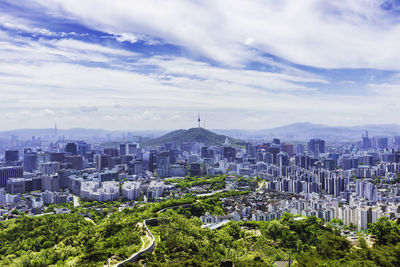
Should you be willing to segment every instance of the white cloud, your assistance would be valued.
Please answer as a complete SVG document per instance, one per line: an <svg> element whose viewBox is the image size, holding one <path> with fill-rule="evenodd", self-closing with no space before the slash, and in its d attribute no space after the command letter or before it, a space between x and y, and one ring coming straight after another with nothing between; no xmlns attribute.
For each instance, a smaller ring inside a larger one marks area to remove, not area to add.
<svg viewBox="0 0 400 267"><path fill-rule="evenodd" d="M46 39L39 39L36 41L26 37L16 36L0 30L0 45L1 61L11 63L20 63L25 62L29 63L52 62L64 62L68 61L73 62L86 62L111 63L123 56L126 58L133 58L138 57L136 53L128 51L82 41L64 38L59 40L57 39L50 40Z"/></svg>
<svg viewBox="0 0 400 267"><path fill-rule="evenodd" d="M121 42L123 42L127 41L131 43L136 43L138 40L138 36L134 34L130 33L119 33L121 34L116 34L116 39Z"/></svg>
<svg viewBox="0 0 400 267"><path fill-rule="evenodd" d="M78 18L91 27L113 33L120 42L152 41L160 38L187 48L194 53L222 63L214 64L176 56L157 56L143 57L139 54L112 46L107 42L97 44L71 39L72 33L58 39L39 38L35 40L0 30L0 116L3 128L48 127L57 121L61 128L78 127L116 129L174 129L194 126L198 111L207 122L207 128L266 128L299 121L309 121L334 125L393 122L397 120L393 105L400 102L400 88L394 80L385 84L372 83L366 87L366 95L350 96L324 93L310 84L318 83L321 87L330 82L325 77L279 63L260 54L267 52L301 64L325 67L349 67L366 66L397 69L400 63L392 49L397 43L396 26L387 27L384 34L378 34L378 41L369 36L385 25L378 24L366 29L382 14L373 11L373 4L350 4L346 7L345 1L333 2L329 8L321 6L320 2L300 0L289 4L285 1L266 2L208 1L195 2L183 1L159 1L155 10L155 2L71 0L62 2L52 1L40 1L53 13ZM282 72L249 70L242 67L247 61L257 61L261 64L283 70ZM386 49L379 54L374 49L381 49L382 45ZM139 71L147 68L152 70L148 72ZM339 13L341 21L336 21Z"/></svg>
<svg viewBox="0 0 400 267"><path fill-rule="evenodd" d="M32 21L27 21L26 19L18 18L5 14L1 13L3 14L0 14L0 25L5 28L11 30L19 31L21 32L30 33L34 35L55 36L59 36L63 34L59 34L51 31L45 28L43 28L32 26Z"/></svg>
<svg viewBox="0 0 400 267"><path fill-rule="evenodd" d="M131 56L137 56L137 54L126 50L116 49L100 45L72 39L62 39L58 40L40 40L45 45L51 45L55 47L59 51L70 51L75 52L79 51L80 53L85 52L106 54L108 55Z"/></svg>
<svg viewBox="0 0 400 267"><path fill-rule="evenodd" d="M377 95L383 97L387 97L389 101L393 101L395 99L399 99L400 97L400 82L392 81L389 82L386 82L381 84L373 83L371 83L367 85L369 90L367 92L372 94L373 95Z"/></svg>
<svg viewBox="0 0 400 267"><path fill-rule="evenodd" d="M164 39L169 42L182 46L193 52L223 63L236 65L257 58L258 54L255 49L278 56L295 63L325 68L371 68L400 70L400 55L397 51L400 44L400 24L395 16L379 8L383 1L377 0L362 1L358 0L318 1L305 0L257 1L222 0L187 1L181 0L161 1L153 0L143 1L71 0L67 1L55 0L36 0L45 8L59 14L78 19L90 27L111 33L118 32L126 34L145 34Z"/></svg>
<svg viewBox="0 0 400 267"><path fill-rule="evenodd" d="M235 77L237 81L224 81L225 76L247 76L246 72L241 73L234 70L229 75L229 70L223 70L224 75L215 75L220 70L211 68L208 72L203 73L204 66L198 67L197 71L202 74L202 79L192 78L188 75L172 76L167 84L161 78L181 63L182 59L177 59L175 64L169 63L169 67L162 66L164 75L148 75L121 70L62 63L43 63L31 65L21 64L0 64L0 68L11 73L23 73L24 77L0 76L0 86L3 97L14 104L3 104L0 111L4 127L18 128L21 124L30 127L47 127L55 122L49 122L49 115L65 128L74 127L98 127L110 129L169 129L191 127L199 111L203 114L209 128L262 128L294 122L307 120L320 123L341 124L345 121L349 124L358 124L365 117L371 122L381 122L395 119L395 113L383 110L378 113L374 111L382 108L377 102L382 100L373 96L322 96L317 94L305 95L292 95L290 91L260 90L249 85L247 80L240 82L242 78ZM97 113L90 116L76 116L76 109L98 106ZM15 112L19 110L32 110L29 116ZM196 72L196 62L192 62L191 67ZM37 107L43 107L41 111L36 111ZM247 120L250 116L254 120ZM262 77L263 73L256 74ZM290 80L284 82L290 84Z"/></svg>

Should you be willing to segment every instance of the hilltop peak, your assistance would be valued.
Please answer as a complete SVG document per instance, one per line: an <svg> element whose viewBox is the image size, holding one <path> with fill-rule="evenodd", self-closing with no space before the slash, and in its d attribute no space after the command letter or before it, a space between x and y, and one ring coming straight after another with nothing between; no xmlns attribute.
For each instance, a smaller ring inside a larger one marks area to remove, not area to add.
<svg viewBox="0 0 400 267"><path fill-rule="evenodd" d="M178 144L194 142L203 143L206 145L222 145L228 137L229 142L234 143L238 143L240 141L224 135L220 135L213 132L204 128L199 127L197 128L192 128L185 130L177 130L166 134L160 137L152 139L146 144L151 145L162 145L162 144L174 142Z"/></svg>

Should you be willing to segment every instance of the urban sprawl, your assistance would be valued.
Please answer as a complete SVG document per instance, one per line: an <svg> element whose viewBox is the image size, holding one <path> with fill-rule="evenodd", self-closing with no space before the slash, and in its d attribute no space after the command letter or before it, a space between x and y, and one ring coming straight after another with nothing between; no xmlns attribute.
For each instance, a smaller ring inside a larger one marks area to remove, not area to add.
<svg viewBox="0 0 400 267"><path fill-rule="evenodd" d="M283 142L276 138L270 141L250 142L241 146L231 145L228 139L221 145L207 146L203 143L191 142L181 143L171 142L158 146L143 146L139 143L121 142L112 146L68 139L57 135L49 140L33 137L29 140L19 140L14 135L11 141L1 143L0 150L4 156L0 164L0 209L1 219L9 219L23 214L37 216L49 212L47 207L54 204L71 203L77 207L81 201L121 201L121 208L141 202L154 202L170 198L179 198L188 193L200 196L230 190L248 191L247 193L221 199L226 215L217 216L207 213L200 217L206 227L212 228L231 220L242 221L266 221L280 218L285 213L301 215L297 218L314 215L328 222L338 219L346 226L352 226L354 230L364 230L380 217L400 218L400 192L399 188L400 158L400 136L390 137L370 137L366 131L360 141L351 143L327 143L321 139L312 139L307 142ZM189 183L190 187L178 186L180 182L191 177L197 177L199 183ZM210 180L210 177L219 177L218 184L202 183L201 179ZM69 213L68 208L59 207L50 212L54 213Z"/></svg>

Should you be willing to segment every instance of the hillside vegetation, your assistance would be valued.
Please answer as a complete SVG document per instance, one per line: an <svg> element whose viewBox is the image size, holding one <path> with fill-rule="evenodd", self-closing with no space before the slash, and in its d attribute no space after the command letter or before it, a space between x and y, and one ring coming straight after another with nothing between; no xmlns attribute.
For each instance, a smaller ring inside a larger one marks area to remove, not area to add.
<svg viewBox="0 0 400 267"><path fill-rule="evenodd" d="M210 131L203 128L192 128L187 130L179 130L173 131L157 138L152 139L147 141L142 144L145 145L162 145L166 143L170 143L174 142L177 144L187 143L194 142L203 143L208 146L211 145L222 145L225 141L227 137L231 144L242 145L245 143L243 141L228 137L224 135L220 135Z"/></svg>
<svg viewBox="0 0 400 267"><path fill-rule="evenodd" d="M45 266L53 264L76 266L84 266L88 264L92 265L97 264L102 265L106 263L109 257L121 260L126 258L141 247L140 230L136 225L137 221L134 217L117 218L112 217L104 219L98 224L92 222L77 214L60 214L58 215L49 215L34 217L22 216L18 219L5 221L0 223L0 266Z"/></svg>
<svg viewBox="0 0 400 267"><path fill-rule="evenodd" d="M122 260L141 248L140 238L142 230L136 224L148 218L158 218L158 224L150 227L156 239L156 247L153 253L144 255L138 263L129 264L135 266L210 266L219 266L222 261L230 260L237 266L271 266L274 261L287 260L290 254L294 266L400 266L400 224L396 221L390 221L386 218L381 218L369 228L369 233L375 237L376 241L373 247L368 246L365 240L360 236L357 246L352 246L336 226L313 216L298 220L292 215L285 213L281 219L267 222L230 222L218 230L205 229L197 216L208 212L212 214L224 214L220 199L245 192L230 191L203 198L197 198L190 195L178 200L172 199L157 203L149 203L111 213L92 222L77 214L53 215L30 217L23 215L16 219L0 222L0 266L104 266L109 258ZM190 207L158 213L162 208L191 203Z"/></svg>

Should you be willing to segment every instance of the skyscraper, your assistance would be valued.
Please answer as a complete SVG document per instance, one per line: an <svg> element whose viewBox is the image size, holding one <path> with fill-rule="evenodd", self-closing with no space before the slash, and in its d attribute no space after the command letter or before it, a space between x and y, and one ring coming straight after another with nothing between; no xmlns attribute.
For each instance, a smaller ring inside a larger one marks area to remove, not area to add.
<svg viewBox="0 0 400 267"><path fill-rule="evenodd" d="M121 156L128 154L126 152L126 144L124 143L122 144L120 144L119 151L119 152Z"/></svg>
<svg viewBox="0 0 400 267"><path fill-rule="evenodd" d="M58 139L58 135L57 126L55 123L54 134L54 141L57 141Z"/></svg>
<svg viewBox="0 0 400 267"><path fill-rule="evenodd" d="M362 136L362 145L363 149L367 149L371 148L371 140L368 136L368 130L367 132L366 130L365 135Z"/></svg>
<svg viewBox="0 0 400 267"><path fill-rule="evenodd" d="M309 154L314 155L312 156L318 157L319 155L319 153L325 153L325 141L320 139L310 139L310 141L308 143L308 150Z"/></svg>
<svg viewBox="0 0 400 267"><path fill-rule="evenodd" d="M163 151L165 152L160 152L157 156L156 172L158 177L168 177L169 173L168 174L169 170L170 161L169 152L167 151Z"/></svg>

